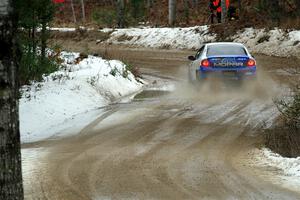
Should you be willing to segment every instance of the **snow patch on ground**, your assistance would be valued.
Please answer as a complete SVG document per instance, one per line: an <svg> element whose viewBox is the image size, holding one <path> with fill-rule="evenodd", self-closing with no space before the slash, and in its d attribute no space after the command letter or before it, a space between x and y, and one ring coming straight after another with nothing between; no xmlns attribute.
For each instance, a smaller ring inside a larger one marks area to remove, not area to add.
<svg viewBox="0 0 300 200"><path fill-rule="evenodd" d="M300 184L300 157L296 158L286 158L279 155L266 148L264 148L259 151L255 153L256 164L266 169L270 169L275 172L279 173L279 177L278 174L273 178L277 177L281 180L276 180L276 182L287 187L288 188L299 192Z"/></svg>
<svg viewBox="0 0 300 200"><path fill-rule="evenodd" d="M148 27L140 28L114 29L103 29L102 32L112 32L111 37L106 41L106 43L127 45L134 46L155 48L190 49L198 49L202 44L216 41L216 35L209 33L209 26L194 26L196 27L180 28L152 28ZM237 42L243 43L254 53L260 53L268 55L285 57L292 56L300 57L300 30L294 30L286 31L279 29L275 29L268 31L261 29L247 28L228 39Z"/></svg>
<svg viewBox="0 0 300 200"><path fill-rule="evenodd" d="M271 163L275 166L284 171L282 172L287 176L294 176L298 177L299 184L300 182L300 157L296 158L287 158L283 157L278 154L275 153L268 149L264 148L265 149L262 149L265 159L263 161L267 163Z"/></svg>
<svg viewBox="0 0 300 200"><path fill-rule="evenodd" d="M234 42L239 42L245 44L249 49L251 51L255 53L260 53L273 56L277 56L286 57L293 56L300 57L300 30L294 31L284 31L280 29L276 29L268 31L264 29L259 29L247 28L233 36L232 38Z"/></svg>
<svg viewBox="0 0 300 200"><path fill-rule="evenodd" d="M149 27L140 28L115 29L110 38L105 42L110 43L128 45L155 48L164 48L169 49L167 48L186 49L194 49L199 48L200 45L206 42L214 40L215 36L208 33L208 26L196 26L198 27L182 28L147 28ZM107 32L109 30L103 30L103 32Z"/></svg>
<svg viewBox="0 0 300 200"><path fill-rule="evenodd" d="M76 31L76 28L70 28L62 27L64 28L59 28L51 27L53 28L49 28L47 29L52 31L67 32L72 32Z"/></svg>
<svg viewBox="0 0 300 200"><path fill-rule="evenodd" d="M92 31L95 29L93 28L88 28L81 26L77 27L79 28L69 27L70 28L64 27L59 27L61 28L53 27L47 27L48 30L52 31L67 32L73 32L77 30L83 30ZM41 29L38 29L39 32Z"/></svg>
<svg viewBox="0 0 300 200"><path fill-rule="evenodd" d="M22 143L34 142L40 140L48 138L67 127L71 127L81 122L92 120L100 113L96 110L112 102L117 101L123 97L131 95L141 90L143 85L137 81L131 72L127 70L125 64L116 60L105 60L99 57L90 56L79 62L75 60L79 57L79 53L72 53L62 52L61 57L64 61L60 70L44 78L43 82L36 83L22 88L22 97L20 100L20 126ZM75 119L77 115L86 113L93 110L96 112L89 115L85 115L85 120L69 120Z"/></svg>

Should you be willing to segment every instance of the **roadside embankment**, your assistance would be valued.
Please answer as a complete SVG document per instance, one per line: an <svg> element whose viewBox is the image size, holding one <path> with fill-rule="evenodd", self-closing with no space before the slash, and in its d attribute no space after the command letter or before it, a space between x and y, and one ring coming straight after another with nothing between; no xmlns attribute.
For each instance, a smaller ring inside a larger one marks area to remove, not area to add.
<svg viewBox="0 0 300 200"><path fill-rule="evenodd" d="M114 60L106 60L99 57L89 56L82 59L80 53L74 53L62 52L60 56L62 61L59 71L53 73L48 76L45 76L43 81L39 82L35 82L30 85L23 86L21 90L20 109L20 119L21 137L22 143L34 142L48 138L65 129L66 128L74 126L79 123L90 123L95 117L99 116L99 113L92 113L88 115L90 119L81 119L76 116L91 111L97 111L97 109L117 100L139 91L143 85L142 81L134 76L125 64L120 61Z"/></svg>

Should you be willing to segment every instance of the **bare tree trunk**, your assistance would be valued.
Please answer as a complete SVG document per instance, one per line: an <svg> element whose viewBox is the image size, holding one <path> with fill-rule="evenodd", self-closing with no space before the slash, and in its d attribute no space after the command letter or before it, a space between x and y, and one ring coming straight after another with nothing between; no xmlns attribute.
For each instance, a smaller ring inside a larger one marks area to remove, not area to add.
<svg viewBox="0 0 300 200"><path fill-rule="evenodd" d="M118 15L117 13L118 20L117 18L118 23L118 27L120 28L124 28L125 26L125 5L124 0L117 0L117 11Z"/></svg>
<svg viewBox="0 0 300 200"><path fill-rule="evenodd" d="M71 0L71 6L73 18L74 23L76 24L77 23L75 11L74 6L73 0Z"/></svg>
<svg viewBox="0 0 300 200"><path fill-rule="evenodd" d="M1 47L0 54L0 200L23 200L22 174L21 167L20 137L18 115L18 102L17 65L18 61L17 56L17 46L15 37L17 21L17 18L14 12L13 0L0 0L0 43Z"/></svg>
<svg viewBox="0 0 300 200"><path fill-rule="evenodd" d="M226 4L226 0L221 0L222 15L221 16L221 22L224 23L226 22L227 11Z"/></svg>
<svg viewBox="0 0 300 200"><path fill-rule="evenodd" d="M193 8L191 9L196 9L196 13L199 13L199 0L195 0L191 1L193 2Z"/></svg>
<svg viewBox="0 0 300 200"><path fill-rule="evenodd" d="M147 7L148 9L152 7L153 5L153 0L147 0Z"/></svg>
<svg viewBox="0 0 300 200"><path fill-rule="evenodd" d="M199 4L198 0L193 0L193 7L194 7L198 6L198 2Z"/></svg>
<svg viewBox="0 0 300 200"><path fill-rule="evenodd" d="M42 22L41 37L41 66L39 67L44 68L46 59L46 55L47 41L47 23L43 18ZM42 70L41 68L40 70Z"/></svg>
<svg viewBox="0 0 300 200"><path fill-rule="evenodd" d="M189 0L184 0L184 9L185 19L187 26L189 23Z"/></svg>
<svg viewBox="0 0 300 200"><path fill-rule="evenodd" d="M151 15L151 10L153 6L153 0L147 0L146 3L147 18L147 20L149 20Z"/></svg>
<svg viewBox="0 0 300 200"><path fill-rule="evenodd" d="M239 15L242 15L243 11L242 2L242 0L238 0L238 3Z"/></svg>
<svg viewBox="0 0 300 200"><path fill-rule="evenodd" d="M169 24L170 26L174 26L176 22L176 0L169 0Z"/></svg>
<svg viewBox="0 0 300 200"><path fill-rule="evenodd" d="M281 13L280 7L279 0L274 0L270 2L270 9L272 20L273 21L277 23L276 25L279 26L280 24L280 11Z"/></svg>
<svg viewBox="0 0 300 200"><path fill-rule="evenodd" d="M84 22L86 21L85 9L84 0L81 0L82 16L83 23Z"/></svg>

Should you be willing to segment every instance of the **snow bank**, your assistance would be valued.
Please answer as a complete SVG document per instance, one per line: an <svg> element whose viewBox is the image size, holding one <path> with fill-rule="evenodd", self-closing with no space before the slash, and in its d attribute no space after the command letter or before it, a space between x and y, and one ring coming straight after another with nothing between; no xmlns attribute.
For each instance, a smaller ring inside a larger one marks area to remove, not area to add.
<svg viewBox="0 0 300 200"><path fill-rule="evenodd" d="M215 36L208 33L208 26L196 26L198 27L182 28L147 28L149 27L141 28L115 29L112 33L110 38L105 42L109 43L147 47L154 48L166 48L189 49L194 49L199 48L200 45L206 42L214 40ZM107 32L112 30L104 29L103 32Z"/></svg>
<svg viewBox="0 0 300 200"><path fill-rule="evenodd" d="M276 180L276 182L290 189L292 189L299 192L300 182L300 157L296 158L287 158L283 157L278 154L274 153L271 150L264 148L257 153L256 154L255 159L257 160L257 164L267 169L271 169L274 173L279 171L280 175L275 177L279 177L280 180Z"/></svg>
<svg viewBox="0 0 300 200"><path fill-rule="evenodd" d="M77 29L91 31L95 29L93 28L88 28L81 26L80 26L76 28L72 27L70 28L64 27L60 28L52 27L47 27L48 30L52 31L67 32L73 32L77 30ZM41 29L38 29L38 31L41 31Z"/></svg>
<svg viewBox="0 0 300 200"><path fill-rule="evenodd" d="M216 35L209 33L208 26L195 26L197 27L181 28L151 28L147 27L141 28L115 29L103 29L102 32L109 32L113 31L110 38L104 42L109 43L127 45L156 48L194 49L197 49L204 43L216 41ZM268 55L285 57L292 56L300 57L300 30L288 31L284 31L280 29L276 29L268 31L264 29L260 29L246 28L227 40L231 41L244 43L253 53L260 53Z"/></svg>
<svg viewBox="0 0 300 200"><path fill-rule="evenodd" d="M248 28L243 31L238 33L234 36L232 38L234 42L240 42L245 44L252 52L275 56L287 57L291 56L300 57L300 31L284 31L279 29L275 29L270 31L266 31L265 29L258 29Z"/></svg>
<svg viewBox="0 0 300 200"><path fill-rule="evenodd" d="M90 56L79 62L75 59L79 57L79 53L72 53L62 52L61 57L64 61L60 70L44 78L44 82L35 83L30 86L26 86L22 88L22 97L20 100L20 121L21 139L23 143L38 141L52 136L67 126L73 126L66 122L78 121L76 123L86 120L89 121L100 115L98 111L84 116L90 119L78 120L70 120L81 114L86 113L89 111L95 110L121 98L141 90L142 84L136 80L132 73L126 69L126 66L122 62L114 60L105 60L99 57Z"/></svg>
<svg viewBox="0 0 300 200"><path fill-rule="evenodd" d="M52 27L54 28L49 28L47 29L53 31L68 32L72 32L76 31L76 28L65 28L67 27L63 28L58 28Z"/></svg>
<svg viewBox="0 0 300 200"><path fill-rule="evenodd" d="M284 175L289 176L297 177L300 185L300 157L296 158L287 158L280 156L280 155L273 152L268 149L264 148L262 151L265 159L262 161L264 162L272 165L275 166L283 171Z"/></svg>

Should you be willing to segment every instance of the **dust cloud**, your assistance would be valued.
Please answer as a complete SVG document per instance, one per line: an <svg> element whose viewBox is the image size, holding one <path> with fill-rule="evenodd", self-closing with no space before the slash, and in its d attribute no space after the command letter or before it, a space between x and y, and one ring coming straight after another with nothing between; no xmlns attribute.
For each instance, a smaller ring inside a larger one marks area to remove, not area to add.
<svg viewBox="0 0 300 200"><path fill-rule="evenodd" d="M275 82L268 73L260 69L257 73L257 78L253 80L230 80L214 78L210 78L204 81L194 82L192 83L188 81L188 66L183 66L178 69L177 76L181 80L174 84L176 85L174 92L173 91L171 95L175 98L182 99L196 103L197 102L212 104L219 103L230 100L240 100L249 101L258 100L270 102L280 94L283 90L278 83Z"/></svg>

